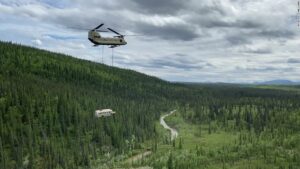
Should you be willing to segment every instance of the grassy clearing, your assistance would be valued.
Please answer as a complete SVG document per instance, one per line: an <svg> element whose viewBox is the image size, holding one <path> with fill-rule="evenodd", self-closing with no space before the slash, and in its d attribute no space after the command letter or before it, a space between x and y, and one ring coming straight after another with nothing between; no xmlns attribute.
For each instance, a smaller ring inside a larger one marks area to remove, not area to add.
<svg viewBox="0 0 300 169"><path fill-rule="evenodd" d="M296 147L290 148L286 148L274 145L274 140L265 139L255 140L255 134L244 131L239 132L226 130L222 128L215 128L209 134L208 125L193 124L185 121L179 112L176 113L166 118L165 120L168 125L178 130L179 134L178 138L173 142L170 141L170 133L166 130L157 122L156 125L156 131L159 136L157 141L157 149L153 149L154 140L150 140L144 143L141 149L135 152L143 153L151 148L151 154L146 157L132 163L118 162L118 164L114 163L114 166L118 166L120 168L135 168L149 166L159 169L170 167L170 158L172 162L171 167L181 169L205 168L210 169L251 169L286 168L297 169L297 162L294 161L292 156L299 155L299 136L291 136L294 138L287 138L287 140L294 140ZM261 150L263 146L266 147L265 155ZM241 137L245 137L244 141L240 143Z"/></svg>
<svg viewBox="0 0 300 169"><path fill-rule="evenodd" d="M222 128L218 128L209 133L207 125L200 125L189 123L183 120L180 113L176 112L175 114L166 118L166 123L178 130L179 134L178 138L175 140L175 144L167 140L169 133L159 125L157 125L158 132L160 135L160 140L157 151L147 158L140 164L151 166L155 168L161 168L168 167L170 158L171 155L173 159L172 167L183 168L206 168L213 169L226 168L230 169L261 168L297 168L294 161L288 161L285 153L289 152L289 150L285 150L280 147L273 146L267 141L258 141L239 143L240 133L226 131ZM266 152L266 156L263 156L258 147L259 147L265 144L269 144ZM247 137L250 141L253 134L248 134ZM297 153L299 149L296 149L296 152L290 152L291 155ZM180 149L180 144L182 145Z"/></svg>
<svg viewBox="0 0 300 169"><path fill-rule="evenodd" d="M180 113L177 113L172 116L166 118L166 122L179 131L179 138L183 138L182 139L184 143L183 144L184 149L193 150L197 147L195 146L200 146L207 149L213 149L222 147L228 145L232 143L237 139L237 135L233 133L229 133L221 130L216 130L216 131L209 134L207 125L197 125L185 122L181 116Z"/></svg>

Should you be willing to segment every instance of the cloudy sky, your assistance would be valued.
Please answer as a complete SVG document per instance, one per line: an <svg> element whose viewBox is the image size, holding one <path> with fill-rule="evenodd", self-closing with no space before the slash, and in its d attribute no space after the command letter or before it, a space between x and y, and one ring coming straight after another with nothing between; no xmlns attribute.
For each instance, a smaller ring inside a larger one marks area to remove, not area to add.
<svg viewBox="0 0 300 169"><path fill-rule="evenodd" d="M77 29L80 28L87 29L93 28L103 22L106 27L110 27L125 34L136 34L144 36L126 38L128 45L116 48L114 52L115 59L114 65L123 68L131 69L159 77L166 80L173 81L206 82L227 82L238 83L264 81L276 79L286 79L300 82L300 30L297 26L297 0L291 0L162 0L32 0L0 0L0 41L11 41L49 50L68 54L79 58L102 62L102 47L95 48L87 39L87 31ZM103 58L104 63L110 65L112 50L105 46ZM112 36L112 34L106 34L103 36Z"/></svg>

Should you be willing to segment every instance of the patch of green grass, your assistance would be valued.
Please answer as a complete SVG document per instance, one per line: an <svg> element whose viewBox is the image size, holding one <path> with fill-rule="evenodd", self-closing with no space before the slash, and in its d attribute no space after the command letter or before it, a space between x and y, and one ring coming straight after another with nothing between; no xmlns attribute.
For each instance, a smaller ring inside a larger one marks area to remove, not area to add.
<svg viewBox="0 0 300 169"><path fill-rule="evenodd" d="M228 145L232 143L237 139L237 135L233 133L226 132L221 130L217 130L216 132L212 132L210 135L208 132L208 125L197 125L185 122L178 112L176 112L176 113L171 116L170 116L165 119L167 124L177 129L179 133L179 135L176 141L177 142L178 142L178 138L182 138L184 148L187 149L194 150L197 145L209 149L213 149L222 147Z"/></svg>

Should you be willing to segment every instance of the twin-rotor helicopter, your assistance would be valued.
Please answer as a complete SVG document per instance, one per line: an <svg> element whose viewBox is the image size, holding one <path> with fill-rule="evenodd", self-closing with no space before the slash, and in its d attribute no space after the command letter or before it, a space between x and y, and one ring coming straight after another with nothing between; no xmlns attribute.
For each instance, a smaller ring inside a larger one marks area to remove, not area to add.
<svg viewBox="0 0 300 169"><path fill-rule="evenodd" d="M106 45L110 46L110 48L114 48L119 46L126 45L127 43L124 37L127 36L139 36L137 35L125 35L121 34L114 30L110 28L106 28L110 31L116 34L116 36L112 37L102 37L99 32L109 32L106 30L100 30L100 28L104 25L103 23L101 24L88 32L88 39L95 45L93 46Z"/></svg>
<svg viewBox="0 0 300 169"><path fill-rule="evenodd" d="M127 35L121 34L118 32L110 28L106 28L108 29L106 30L99 29L105 25L103 23L92 29L88 29L88 40L94 44L94 47L100 46L101 44L102 48L102 64L103 62L103 54L104 48L102 47L106 45L111 47L112 49L112 66L113 64L113 58L114 48L117 47L122 46L127 44L126 39L125 41L125 36L142 36L140 35ZM116 34L115 36L111 37L104 37L99 34L102 32L112 32ZM76 28L74 29L78 29L80 28ZM81 30L85 30L87 29L83 29Z"/></svg>

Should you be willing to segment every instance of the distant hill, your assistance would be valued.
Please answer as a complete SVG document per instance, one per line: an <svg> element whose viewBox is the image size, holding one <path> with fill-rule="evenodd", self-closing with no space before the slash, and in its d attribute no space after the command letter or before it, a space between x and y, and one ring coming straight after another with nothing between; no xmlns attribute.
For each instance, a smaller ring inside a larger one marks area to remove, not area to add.
<svg viewBox="0 0 300 169"><path fill-rule="evenodd" d="M263 85L300 85L300 82L296 82L288 80L278 79L279 80L274 80L262 82L258 82L254 84Z"/></svg>

